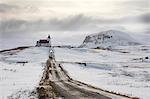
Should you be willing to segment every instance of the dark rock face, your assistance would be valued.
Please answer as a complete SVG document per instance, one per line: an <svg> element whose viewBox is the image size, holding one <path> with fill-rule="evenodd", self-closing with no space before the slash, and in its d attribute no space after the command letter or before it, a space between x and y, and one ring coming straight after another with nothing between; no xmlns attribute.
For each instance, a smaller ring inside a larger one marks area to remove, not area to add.
<svg viewBox="0 0 150 99"><path fill-rule="evenodd" d="M85 41L84 39L83 43L93 42L92 41L90 36L86 36Z"/></svg>

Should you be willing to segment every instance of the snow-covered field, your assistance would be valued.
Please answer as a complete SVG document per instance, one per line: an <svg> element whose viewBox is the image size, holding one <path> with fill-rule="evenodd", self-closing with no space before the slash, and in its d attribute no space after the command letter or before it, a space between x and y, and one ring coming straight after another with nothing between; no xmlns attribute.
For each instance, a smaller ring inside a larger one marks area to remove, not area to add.
<svg viewBox="0 0 150 99"><path fill-rule="evenodd" d="M8 52L0 53L0 99L5 99L9 98L11 99L12 97L16 99L17 97L21 97L21 99L29 99L26 97L34 95L35 93L33 92L36 87L38 84L42 76L42 72L46 61L48 57L48 48L40 47L41 48L36 47L32 47L21 51L11 51L11 53ZM28 62L24 64L20 62ZM21 63L16 63L19 62Z"/></svg>
<svg viewBox="0 0 150 99"><path fill-rule="evenodd" d="M70 49L66 48L55 48L55 56L57 61L62 61L63 66L68 72L70 76L76 80L78 80L106 90L117 92L131 96L136 96L141 98L146 99L150 97L150 59L144 59L144 58L148 56L150 58L150 46L146 45L140 45L136 46L121 46L111 51L105 50L96 49L78 48L74 48ZM40 80L42 75L42 70L48 57L48 48L42 47L32 47L21 51L15 51L0 53L0 99L4 99L14 97L14 98L19 97L23 99L27 99L27 97L35 96L34 91ZM83 62L87 63L86 66L83 64L77 64L73 62ZM28 62L24 64L16 62Z"/></svg>
<svg viewBox="0 0 150 99"><path fill-rule="evenodd" d="M73 48L75 49L61 48L55 48L55 56L57 61L63 61L64 63L62 64L64 68L65 69L66 69L71 77L75 79L92 85L104 89L111 91L117 92L131 96L135 96L139 97L143 99L148 99L150 96L149 91L150 93L150 59L144 59L144 58L148 56L150 58L150 46L145 46L139 45L141 46L121 46L116 49L112 51L95 49ZM86 67L84 64L80 64L72 63L70 62L85 62L87 63Z"/></svg>

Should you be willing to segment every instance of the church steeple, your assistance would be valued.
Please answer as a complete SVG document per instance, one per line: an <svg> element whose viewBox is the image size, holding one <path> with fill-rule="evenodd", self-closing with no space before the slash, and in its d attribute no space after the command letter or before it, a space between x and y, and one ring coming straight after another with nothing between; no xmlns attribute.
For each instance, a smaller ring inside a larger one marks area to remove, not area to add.
<svg viewBox="0 0 150 99"><path fill-rule="evenodd" d="M48 37L49 45L51 48L51 38L49 34Z"/></svg>
<svg viewBox="0 0 150 99"><path fill-rule="evenodd" d="M48 35L48 39L50 39L50 35Z"/></svg>

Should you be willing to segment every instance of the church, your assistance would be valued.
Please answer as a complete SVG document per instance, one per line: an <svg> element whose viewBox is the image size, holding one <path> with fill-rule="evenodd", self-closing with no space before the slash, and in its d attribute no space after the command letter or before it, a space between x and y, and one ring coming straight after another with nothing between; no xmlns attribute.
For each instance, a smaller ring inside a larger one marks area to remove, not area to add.
<svg viewBox="0 0 150 99"><path fill-rule="evenodd" d="M41 40L37 41L36 46L41 47L39 46L47 47L51 47L51 38L49 34L47 38L48 39L39 39Z"/></svg>

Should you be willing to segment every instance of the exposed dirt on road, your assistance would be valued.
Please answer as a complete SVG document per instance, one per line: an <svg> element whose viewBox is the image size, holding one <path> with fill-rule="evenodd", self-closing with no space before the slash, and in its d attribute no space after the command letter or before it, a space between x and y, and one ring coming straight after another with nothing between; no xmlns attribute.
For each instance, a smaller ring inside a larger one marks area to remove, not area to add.
<svg viewBox="0 0 150 99"><path fill-rule="evenodd" d="M47 64L44 71L43 76L41 80L38 88L37 89L38 95L39 93L39 98L42 99L54 98L55 99L59 98L64 99L113 99L111 98L120 99L128 99L131 97L120 95L119 95L99 89L95 88L91 86L78 81L76 81L70 78L66 71L62 68L63 67L54 60L56 59L48 59L47 62Z"/></svg>

